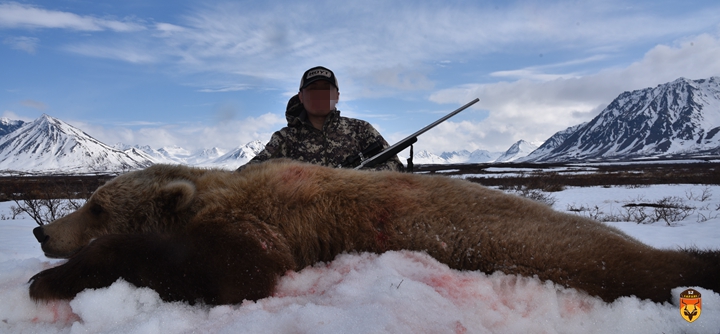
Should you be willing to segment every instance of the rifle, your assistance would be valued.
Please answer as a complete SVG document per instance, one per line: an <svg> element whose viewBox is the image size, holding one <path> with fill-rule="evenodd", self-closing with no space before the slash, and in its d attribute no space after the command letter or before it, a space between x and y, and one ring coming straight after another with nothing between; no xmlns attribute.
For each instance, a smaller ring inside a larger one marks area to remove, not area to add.
<svg viewBox="0 0 720 334"><path fill-rule="evenodd" d="M377 143L371 145L362 152L355 156L348 158L344 164L343 162L343 167L354 166L359 159L361 162L354 167L354 169L360 169L366 167L373 167L378 164L383 163L408 147L417 142L417 137L455 115L471 106L480 100L477 98L441 118L393 145L378 153L379 147ZM412 146L411 148L411 156L408 160L408 168L412 170ZM370 156L370 158L365 158L366 156Z"/></svg>

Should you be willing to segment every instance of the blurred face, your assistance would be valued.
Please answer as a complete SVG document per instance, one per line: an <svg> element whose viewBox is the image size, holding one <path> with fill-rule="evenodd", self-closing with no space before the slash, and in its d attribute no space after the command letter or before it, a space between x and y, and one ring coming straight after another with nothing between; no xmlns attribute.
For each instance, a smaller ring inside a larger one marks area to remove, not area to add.
<svg viewBox="0 0 720 334"><path fill-rule="evenodd" d="M298 95L306 110L310 116L323 117L328 115L335 108L339 98L339 92L332 84L324 80L320 80L313 83L300 91Z"/></svg>

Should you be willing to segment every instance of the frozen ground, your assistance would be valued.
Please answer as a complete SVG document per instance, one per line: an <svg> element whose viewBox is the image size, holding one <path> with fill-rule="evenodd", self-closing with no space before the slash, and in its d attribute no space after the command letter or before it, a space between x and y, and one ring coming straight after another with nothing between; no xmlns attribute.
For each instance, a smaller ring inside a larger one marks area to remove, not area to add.
<svg viewBox="0 0 720 334"><path fill-rule="evenodd" d="M275 296L255 302L246 302L240 305L211 307L162 302L152 290L136 288L120 280L107 289L85 291L69 302L35 303L28 298L26 281L35 273L58 262L43 256L30 231L37 225L27 217L0 220L0 333L333 333L671 333L720 333L720 294L702 289L703 307L700 319L690 324L680 317L677 299L684 287L673 288L674 304L658 304L627 297L608 304L577 291L565 289L536 279L494 274L455 271L423 254L415 252L390 252L383 254L343 254L330 263L323 263L283 277ZM551 195L556 199L555 208L562 211L572 207L595 208L607 214L620 211L626 202L650 202L670 196L681 198L689 206L695 207L692 214L670 226L665 222L643 225L626 222L610 223L650 245L663 248L689 247L720 249L720 187L685 185L666 185L643 188L571 188ZM10 217L10 203L0 203L0 217ZM703 193L710 194L710 198L701 199Z"/></svg>

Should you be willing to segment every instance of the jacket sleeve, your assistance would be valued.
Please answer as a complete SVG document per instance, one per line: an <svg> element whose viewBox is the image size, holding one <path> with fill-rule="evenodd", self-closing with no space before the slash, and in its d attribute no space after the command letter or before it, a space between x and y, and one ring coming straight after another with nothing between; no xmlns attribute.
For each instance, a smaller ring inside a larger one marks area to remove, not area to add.
<svg viewBox="0 0 720 334"><path fill-rule="evenodd" d="M396 155L384 162L376 165L370 168L361 168L364 170L382 170L397 171L401 172L405 170L404 166ZM387 142L374 127L370 124L366 122L366 127L365 134L366 138L366 143L370 143L379 142L382 146L382 150L386 149L390 146Z"/></svg>

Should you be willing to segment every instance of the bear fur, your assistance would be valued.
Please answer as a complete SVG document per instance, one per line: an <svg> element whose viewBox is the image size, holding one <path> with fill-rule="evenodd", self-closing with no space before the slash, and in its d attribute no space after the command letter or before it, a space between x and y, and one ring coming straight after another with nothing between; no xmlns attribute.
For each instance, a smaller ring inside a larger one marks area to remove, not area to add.
<svg viewBox="0 0 720 334"><path fill-rule="evenodd" d="M30 296L36 300L70 299L84 289L106 287L121 278L139 287L150 287L166 301L203 302L209 304L232 304L271 296L278 278L289 270L297 271L320 261L331 261L342 252L382 252L390 250L423 251L454 269L533 276L587 292L606 301L632 295L657 302L671 301L671 289L680 286L698 286L720 292L720 251L664 250L652 248L614 228L583 217L557 212L542 204L465 181L438 176L336 169L284 160L273 160L236 172L161 165L121 175L97 189L82 209L33 231L47 257L70 258L65 263L38 273L31 279Z"/></svg>

